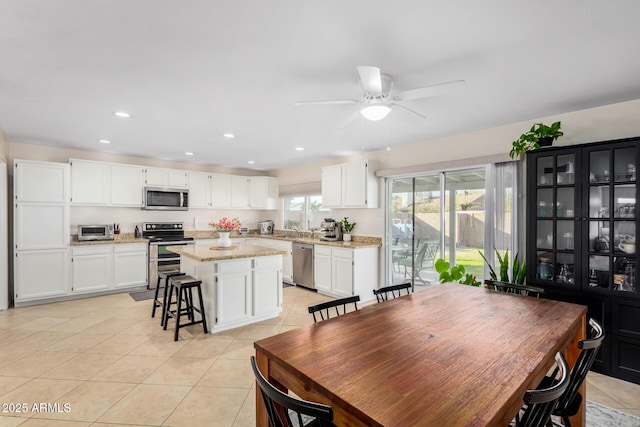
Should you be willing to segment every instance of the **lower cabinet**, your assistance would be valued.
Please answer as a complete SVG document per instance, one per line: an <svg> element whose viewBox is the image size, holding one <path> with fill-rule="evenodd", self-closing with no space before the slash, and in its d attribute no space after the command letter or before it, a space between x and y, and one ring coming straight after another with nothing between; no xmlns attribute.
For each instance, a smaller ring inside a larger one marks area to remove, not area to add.
<svg viewBox="0 0 640 427"><path fill-rule="evenodd" d="M251 317L251 281L252 277L251 270L251 259L243 259L235 261L218 262L216 266L217 273L215 277L216 289L215 296L216 294L215 303L216 311L215 318L212 323L219 324L231 323L241 321Z"/></svg>
<svg viewBox="0 0 640 427"><path fill-rule="evenodd" d="M55 249L23 251L17 251L15 256L14 289L14 295L16 306L21 303L62 296L68 294L70 273L69 268L69 252L67 248Z"/></svg>
<svg viewBox="0 0 640 427"><path fill-rule="evenodd" d="M147 258L147 244L141 243L132 243L130 244L105 244L90 246L80 246L72 248L72 293L79 293L94 292L120 288L137 287L147 284L148 263Z"/></svg>
<svg viewBox="0 0 640 427"><path fill-rule="evenodd" d="M373 290L378 288L378 256L379 248L374 247L350 249L323 245L314 245L314 283L317 290L322 293L337 297L360 295L362 302L374 299Z"/></svg>
<svg viewBox="0 0 640 427"><path fill-rule="evenodd" d="M259 316L278 311L282 309L282 264L278 257L261 257L253 259L253 316Z"/></svg>
<svg viewBox="0 0 640 427"><path fill-rule="evenodd" d="M143 285L147 285L148 261L148 253L147 244L142 244L134 243L132 244L122 244L114 245L114 288L130 287Z"/></svg>
<svg viewBox="0 0 640 427"><path fill-rule="evenodd" d="M292 241L288 241L272 239L258 238L254 238L246 243L270 248L287 251L287 254L283 255L282 260L282 279L286 282L293 283Z"/></svg>

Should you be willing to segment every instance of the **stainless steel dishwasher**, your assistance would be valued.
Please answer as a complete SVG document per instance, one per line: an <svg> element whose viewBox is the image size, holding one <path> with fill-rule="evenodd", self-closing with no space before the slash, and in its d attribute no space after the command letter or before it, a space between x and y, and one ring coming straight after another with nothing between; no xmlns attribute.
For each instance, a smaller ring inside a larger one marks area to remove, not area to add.
<svg viewBox="0 0 640 427"><path fill-rule="evenodd" d="M313 289L315 288L314 283L314 244L293 243L292 259L293 261L293 282L298 285Z"/></svg>

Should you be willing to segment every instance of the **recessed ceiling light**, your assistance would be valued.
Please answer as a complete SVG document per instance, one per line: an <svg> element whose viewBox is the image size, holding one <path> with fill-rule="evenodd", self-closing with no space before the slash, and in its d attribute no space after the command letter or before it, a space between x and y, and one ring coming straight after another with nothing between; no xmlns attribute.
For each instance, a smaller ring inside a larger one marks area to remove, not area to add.
<svg viewBox="0 0 640 427"><path fill-rule="evenodd" d="M185 152L185 155L189 156L193 156L195 154L192 152Z"/></svg>
<svg viewBox="0 0 640 427"><path fill-rule="evenodd" d="M247 162L249 163L247 164L255 164L255 161L251 160Z"/></svg>
<svg viewBox="0 0 640 427"><path fill-rule="evenodd" d="M295 150L298 151L304 151L304 147L296 147Z"/></svg>
<svg viewBox="0 0 640 427"><path fill-rule="evenodd" d="M232 133L225 133L222 135L226 138L233 138L236 136Z"/></svg>
<svg viewBox="0 0 640 427"><path fill-rule="evenodd" d="M129 118L132 116L129 113L121 111L117 111L113 113L115 115L122 118Z"/></svg>
<svg viewBox="0 0 640 427"><path fill-rule="evenodd" d="M111 142L110 140L102 139L100 139L99 142L105 144L110 144Z"/></svg>

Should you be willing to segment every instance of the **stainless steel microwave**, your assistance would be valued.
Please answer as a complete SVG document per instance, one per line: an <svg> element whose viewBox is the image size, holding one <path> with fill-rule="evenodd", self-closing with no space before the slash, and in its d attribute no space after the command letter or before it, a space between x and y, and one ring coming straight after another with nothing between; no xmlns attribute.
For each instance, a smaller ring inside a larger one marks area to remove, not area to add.
<svg viewBox="0 0 640 427"><path fill-rule="evenodd" d="M78 225L78 241L108 240L114 240L114 224L101 224L99 225Z"/></svg>
<svg viewBox="0 0 640 427"><path fill-rule="evenodd" d="M188 210L188 190L186 189L165 188L155 187L145 187L143 195L143 210L167 210L184 211Z"/></svg>

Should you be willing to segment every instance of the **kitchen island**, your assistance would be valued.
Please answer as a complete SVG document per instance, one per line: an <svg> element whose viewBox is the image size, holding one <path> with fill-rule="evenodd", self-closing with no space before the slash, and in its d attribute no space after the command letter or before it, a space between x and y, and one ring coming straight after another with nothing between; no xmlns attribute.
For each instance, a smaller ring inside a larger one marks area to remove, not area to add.
<svg viewBox="0 0 640 427"><path fill-rule="evenodd" d="M205 312L210 333L214 333L277 317L282 310L282 257L287 251L246 244L238 244L228 248L222 248L209 244L198 244L187 246L168 246L168 250L181 256L181 271L201 281Z"/></svg>

